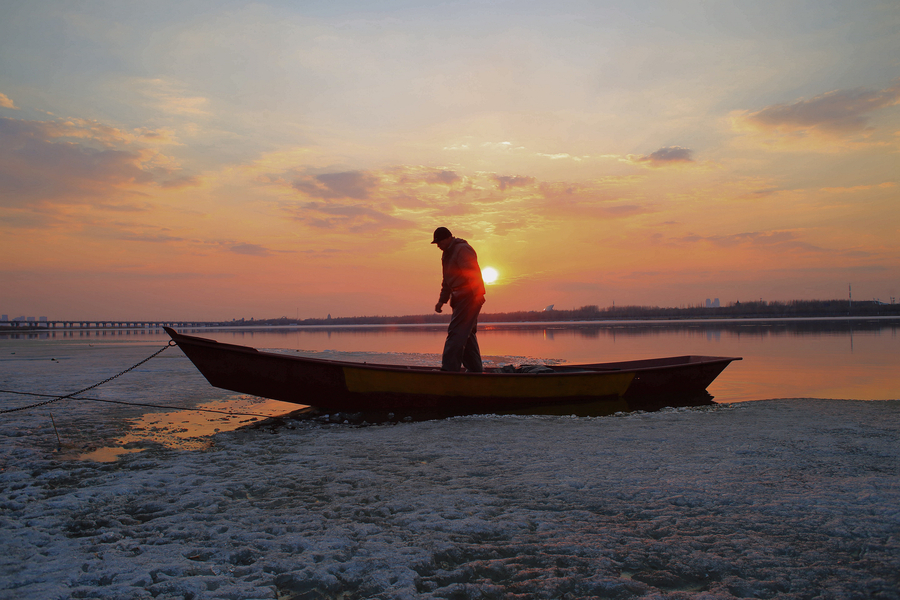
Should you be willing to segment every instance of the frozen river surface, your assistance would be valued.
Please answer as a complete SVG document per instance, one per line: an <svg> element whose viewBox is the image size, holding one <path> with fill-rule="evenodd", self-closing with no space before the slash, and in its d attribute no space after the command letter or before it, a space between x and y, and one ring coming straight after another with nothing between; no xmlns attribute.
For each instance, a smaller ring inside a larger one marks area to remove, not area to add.
<svg viewBox="0 0 900 600"><path fill-rule="evenodd" d="M777 400L594 418L526 417L468 417L437 421L367 426L288 421L217 434L212 445L202 450L171 449L148 441L144 450L110 462L60 460L51 447L36 447L21 428L1 427L3 449L0 491L0 598L202 599L437 598L900 598L900 401Z"/></svg>

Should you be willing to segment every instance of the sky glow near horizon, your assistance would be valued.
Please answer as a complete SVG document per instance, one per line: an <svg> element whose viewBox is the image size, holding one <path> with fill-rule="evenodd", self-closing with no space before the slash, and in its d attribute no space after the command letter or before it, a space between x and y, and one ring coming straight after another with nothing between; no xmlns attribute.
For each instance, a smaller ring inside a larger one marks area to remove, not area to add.
<svg viewBox="0 0 900 600"><path fill-rule="evenodd" d="M433 228L443 225L475 246L482 266L492 265L502 276L489 288L485 312L638 304L668 306L734 301L845 298L852 282L854 299L890 301L900 290L900 5L896 1L824 2L409 2L359 3L197 2L4 3L0 16L0 313L66 319L210 319L422 314L431 311L440 289L440 253L430 244Z"/></svg>

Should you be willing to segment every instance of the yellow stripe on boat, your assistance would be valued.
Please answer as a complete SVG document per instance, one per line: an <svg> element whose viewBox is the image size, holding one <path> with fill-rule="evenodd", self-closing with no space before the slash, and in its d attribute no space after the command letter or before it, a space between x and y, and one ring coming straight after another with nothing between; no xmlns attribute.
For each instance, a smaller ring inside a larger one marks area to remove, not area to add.
<svg viewBox="0 0 900 600"><path fill-rule="evenodd" d="M634 372L614 373L586 373L522 375L485 374L481 375L465 375L436 372L402 372L350 367L344 366L343 371L348 391L356 393L388 392L392 393L471 397L557 398L595 396L622 396L628 388L634 376Z"/></svg>

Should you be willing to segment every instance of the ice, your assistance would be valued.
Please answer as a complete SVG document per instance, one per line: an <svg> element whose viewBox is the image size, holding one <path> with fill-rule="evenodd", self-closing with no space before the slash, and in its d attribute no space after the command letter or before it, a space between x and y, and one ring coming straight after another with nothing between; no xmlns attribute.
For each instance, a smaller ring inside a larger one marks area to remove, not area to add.
<svg viewBox="0 0 900 600"><path fill-rule="evenodd" d="M256 423L245 429L215 434L206 450L178 450L152 443L113 462L61 461L51 445L17 434L9 421L0 425L4 446L0 491L0 598L227 598L674 598L900 598L900 403L792 399L591 418L488 416L364 426L285 420Z"/></svg>

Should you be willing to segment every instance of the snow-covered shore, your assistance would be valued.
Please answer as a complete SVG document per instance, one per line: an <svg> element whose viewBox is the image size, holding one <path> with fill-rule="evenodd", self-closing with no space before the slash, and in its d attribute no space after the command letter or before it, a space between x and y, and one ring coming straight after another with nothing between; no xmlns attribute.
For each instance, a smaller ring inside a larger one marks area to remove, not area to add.
<svg viewBox="0 0 900 600"><path fill-rule="evenodd" d="M467 417L438 421L357 427L343 424L297 423L220 433L209 450L174 450L155 445L111 463L59 460L50 449L29 446L26 439L7 435L0 482L0 598L230 598L677 598L900 598L900 401L777 400L592 418L528 417Z"/></svg>

